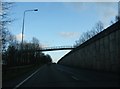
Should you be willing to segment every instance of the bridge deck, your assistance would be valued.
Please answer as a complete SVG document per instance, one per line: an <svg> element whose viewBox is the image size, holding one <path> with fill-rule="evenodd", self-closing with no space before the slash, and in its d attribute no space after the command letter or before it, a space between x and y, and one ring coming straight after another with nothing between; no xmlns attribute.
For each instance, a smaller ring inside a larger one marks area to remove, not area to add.
<svg viewBox="0 0 120 89"><path fill-rule="evenodd" d="M58 46L56 47L47 47L40 49L36 50L33 51L52 51L63 50L71 50L75 48L72 46ZM32 51L34 50L26 50L29 51L34 52ZM24 51L24 50L23 49L23 51Z"/></svg>

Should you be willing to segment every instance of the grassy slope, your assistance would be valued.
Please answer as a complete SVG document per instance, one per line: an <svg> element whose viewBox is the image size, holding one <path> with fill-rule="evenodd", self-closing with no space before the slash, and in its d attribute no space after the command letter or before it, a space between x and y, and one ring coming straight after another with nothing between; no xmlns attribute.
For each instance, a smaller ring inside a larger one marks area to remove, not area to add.
<svg viewBox="0 0 120 89"><path fill-rule="evenodd" d="M42 66L42 64L40 65L33 65L29 67L20 68L12 69L5 72L7 73L3 73L2 71L2 81L5 82L3 81L8 81L19 77L24 75L32 71L34 71L40 67Z"/></svg>

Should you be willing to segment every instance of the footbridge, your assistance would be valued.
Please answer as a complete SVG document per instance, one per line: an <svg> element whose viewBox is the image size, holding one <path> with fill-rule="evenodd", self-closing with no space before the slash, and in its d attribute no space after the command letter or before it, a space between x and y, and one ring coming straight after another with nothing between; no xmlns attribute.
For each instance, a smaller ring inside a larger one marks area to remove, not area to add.
<svg viewBox="0 0 120 89"><path fill-rule="evenodd" d="M75 48L72 46L55 46L53 47L45 47L41 49L35 51L51 51L64 50L71 50Z"/></svg>

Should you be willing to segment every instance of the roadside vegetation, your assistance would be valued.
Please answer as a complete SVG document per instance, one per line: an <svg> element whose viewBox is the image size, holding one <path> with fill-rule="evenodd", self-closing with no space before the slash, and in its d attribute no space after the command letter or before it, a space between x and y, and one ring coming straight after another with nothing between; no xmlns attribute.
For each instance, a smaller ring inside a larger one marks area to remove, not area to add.
<svg viewBox="0 0 120 89"><path fill-rule="evenodd" d="M15 3L3 2L1 3L0 3L2 7L2 11L0 15L1 20L0 25L0 45L1 49L0 53L2 57L2 74L3 80L8 80L13 78L18 77L23 74L24 74L41 66L48 63L48 62L52 62L50 55L42 53L41 51L35 51L42 49L42 45L41 47L39 40L35 37L34 36L30 42L28 42L24 41L22 45L16 38L16 36L11 33L8 28L10 24L14 21L13 18L10 18L10 12L11 8L15 5L13 4Z"/></svg>
<svg viewBox="0 0 120 89"><path fill-rule="evenodd" d="M22 45L16 38L17 37L13 35L9 30L9 24L13 22L15 18L10 18L10 12L11 8L15 5L13 4L15 3L3 2L1 4L0 2L0 6L2 6L2 12L0 12L0 20L1 18L0 27L0 48L1 46L0 56L2 56L2 70L3 80L11 79L20 75L24 74L29 71L34 70L34 68L37 68L45 64L52 62L52 58L47 53L47 55L43 53L40 51L35 51L42 49L42 45L41 47L39 40L35 37L34 36L30 42L28 42L24 41ZM94 36L103 30L104 27L102 22L99 21L92 30L89 31L84 33L81 36L78 41L77 40L74 46L76 47L80 45ZM112 24L119 20L118 16L116 16L115 21L111 21Z"/></svg>
<svg viewBox="0 0 120 89"><path fill-rule="evenodd" d="M76 47L80 46L80 45L88 40L99 33L105 29L104 26L104 24L100 21L98 21L92 29L88 31L83 33L77 41L75 41L74 47ZM120 17L119 16L115 16L115 19L109 23L111 24L111 25L115 23L120 20Z"/></svg>

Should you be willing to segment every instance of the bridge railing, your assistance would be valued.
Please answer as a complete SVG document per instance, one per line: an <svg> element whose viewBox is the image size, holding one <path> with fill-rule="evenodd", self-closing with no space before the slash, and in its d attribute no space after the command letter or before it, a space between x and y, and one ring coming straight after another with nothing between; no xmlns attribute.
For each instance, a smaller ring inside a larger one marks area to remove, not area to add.
<svg viewBox="0 0 120 89"><path fill-rule="evenodd" d="M71 48L71 49L75 47L73 46L56 46L52 47L45 47L40 50L45 49L43 50L47 49L45 50L50 49L54 49L67 48Z"/></svg>
<svg viewBox="0 0 120 89"><path fill-rule="evenodd" d="M48 51L59 50L63 50L74 49L74 46L55 46L53 47L46 47L39 49L31 50L33 49L29 50L30 49L26 50L22 50L25 52L29 52L28 51L30 52L41 51Z"/></svg>

